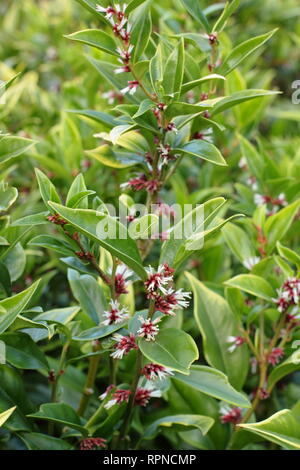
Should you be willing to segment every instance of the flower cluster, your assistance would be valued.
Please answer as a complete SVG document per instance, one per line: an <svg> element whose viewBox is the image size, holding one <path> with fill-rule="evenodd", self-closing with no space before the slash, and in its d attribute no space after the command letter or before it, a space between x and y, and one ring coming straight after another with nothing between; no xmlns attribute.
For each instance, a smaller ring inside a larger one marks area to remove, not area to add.
<svg viewBox="0 0 300 470"><path fill-rule="evenodd" d="M268 363L274 366L278 364L282 358L284 354L284 350L282 348L278 347L277 348L273 348L272 351L268 354L267 359Z"/></svg>
<svg viewBox="0 0 300 470"><path fill-rule="evenodd" d="M55 214L47 216L48 221L57 225L62 226L66 225L68 222L57 214Z"/></svg>
<svg viewBox="0 0 300 470"><path fill-rule="evenodd" d="M130 179L129 181L124 183L120 185L121 189L125 189L129 188L138 191L145 189L151 193L153 193L157 191L159 187L159 182L156 178L154 179L148 179L146 175L144 174L140 174L135 177Z"/></svg>
<svg viewBox="0 0 300 470"><path fill-rule="evenodd" d="M144 283L147 293L147 297L155 300L155 306L156 310L168 315L175 315L174 309L187 308L189 304L189 300L191 296L190 292L185 292L181 289L176 291L168 285L173 281L173 276L174 270L165 263L165 264L159 266L157 272L150 266L148 270L148 280Z"/></svg>
<svg viewBox="0 0 300 470"><path fill-rule="evenodd" d="M158 380L156 379L162 380L166 378L171 375L174 375L171 369L157 364L152 363L148 363L150 364L145 365L141 371L141 375L144 375L147 379L148 380Z"/></svg>
<svg viewBox="0 0 300 470"><path fill-rule="evenodd" d="M157 389L153 388L154 387L150 384L143 387L138 387L136 391L135 398L135 405L140 406L146 406L149 402L150 398L157 397L161 397L161 391Z"/></svg>
<svg viewBox="0 0 300 470"><path fill-rule="evenodd" d="M236 348L243 345L245 341L245 340L243 337L239 336L230 336L227 338L227 342L231 345L228 347L228 351L231 352L233 352Z"/></svg>
<svg viewBox="0 0 300 470"><path fill-rule="evenodd" d="M113 339L116 341L115 350L111 355L114 359L122 359L124 355L127 355L130 351L134 349L138 349L138 347L136 343L134 334L130 333L130 335L128 336L124 336L120 334L117 334L113 335Z"/></svg>
<svg viewBox="0 0 300 470"><path fill-rule="evenodd" d="M104 7L100 5L96 5L96 10L101 13L105 13L105 17L110 23L114 33L123 43L123 48L118 47L117 50L119 56L118 61L123 65L115 69L114 73L118 74L131 72L130 61L132 52L134 45L130 44L131 28L132 27L126 16L126 6L125 2L121 7L119 4L112 6ZM138 80L129 80L127 86L119 92L123 95L128 92L131 95L135 93L139 85Z"/></svg>
<svg viewBox="0 0 300 470"><path fill-rule="evenodd" d="M229 405L225 405L220 408L221 417L220 418L222 424L230 423L235 424L241 423L240 422L242 418L242 412L241 408L237 407L230 407Z"/></svg>
<svg viewBox="0 0 300 470"><path fill-rule="evenodd" d="M159 326L158 328L157 323L159 323L161 319L159 318L155 318L157 319L153 320L149 318L144 319L142 316L138 316L141 323L141 326L137 332L138 336L142 337L147 341L154 341L156 336L157 335L159 331Z"/></svg>
<svg viewBox="0 0 300 470"><path fill-rule="evenodd" d="M254 203L259 207L264 205L271 206L271 208L267 210L267 215L272 215L276 213L279 209L280 208L286 206L287 204L286 198L284 193L280 193L277 198L272 198L271 196L263 195L262 195L258 193L254 194Z"/></svg>
<svg viewBox="0 0 300 470"><path fill-rule="evenodd" d="M131 394L131 390L121 389L117 389L117 390L113 392L111 399L104 405L104 408L109 409L113 406L117 404L120 404L124 402L128 402L130 394Z"/></svg>
<svg viewBox="0 0 300 470"><path fill-rule="evenodd" d="M128 278L132 276L132 272L131 270L127 268L127 266L123 264L119 264L117 267L115 274L115 294L118 296L122 294L127 294L128 292Z"/></svg>
<svg viewBox="0 0 300 470"><path fill-rule="evenodd" d="M283 284L280 289L277 290L278 294L278 299L273 299L277 306L279 313L286 313L286 312L290 306L299 304L300 290L300 279L294 278L288 278Z"/></svg>
<svg viewBox="0 0 300 470"><path fill-rule="evenodd" d="M106 439L102 438L84 438L80 443L80 450L95 450L98 448L105 448L106 446Z"/></svg>
<svg viewBox="0 0 300 470"><path fill-rule="evenodd" d="M110 304L111 307L109 311L105 311L103 315L107 319L102 322L103 326L104 325L118 324L129 318L129 312L127 308L128 307L124 307L120 308L120 303L116 300L112 300L111 299Z"/></svg>

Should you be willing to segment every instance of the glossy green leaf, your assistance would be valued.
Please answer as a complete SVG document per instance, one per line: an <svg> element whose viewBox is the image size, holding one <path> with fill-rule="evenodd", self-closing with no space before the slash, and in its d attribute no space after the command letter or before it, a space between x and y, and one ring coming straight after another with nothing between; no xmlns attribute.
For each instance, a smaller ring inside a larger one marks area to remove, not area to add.
<svg viewBox="0 0 300 470"><path fill-rule="evenodd" d="M226 25L227 21L232 14L236 11L240 4L240 0L231 0L228 2L226 2L225 7L222 13L214 25L212 31L220 33L224 28Z"/></svg>
<svg viewBox="0 0 300 470"><path fill-rule="evenodd" d="M33 140L21 137L15 136L9 136L11 135L3 137L0 141L0 164L10 160L17 157L23 153L27 152L35 143Z"/></svg>
<svg viewBox="0 0 300 470"><path fill-rule="evenodd" d="M201 11L200 3L193 0L181 0L181 2L188 12L200 25L205 27L204 28L208 33L210 28L206 17L202 10Z"/></svg>
<svg viewBox="0 0 300 470"><path fill-rule="evenodd" d="M191 367L189 375L185 375L177 373L172 378L172 380L179 381L184 383L205 394L239 407L248 408L250 407L250 403L246 395L235 390L229 382L228 378L225 374L218 370L207 366L200 366L196 365Z"/></svg>
<svg viewBox="0 0 300 470"><path fill-rule="evenodd" d="M272 299L277 298L276 293L272 286L263 278L259 276L252 274L242 274L235 277L225 282L226 285L240 289L250 294L258 297L268 301L272 301Z"/></svg>
<svg viewBox="0 0 300 470"><path fill-rule="evenodd" d="M146 429L143 435L143 439L152 439L161 431L170 429L178 432L196 428L203 434L201 435L206 435L209 430L212 426L215 420L207 416L195 415L184 415L180 415L166 416L155 421L148 427Z"/></svg>
<svg viewBox="0 0 300 470"><path fill-rule="evenodd" d="M63 36L73 41L75 41L94 47L112 55L118 56L116 49L117 45L113 37L102 31L98 29L88 29L80 31L67 35Z"/></svg>
<svg viewBox="0 0 300 470"><path fill-rule="evenodd" d="M117 222L116 220L109 216L104 214L97 214L97 212L92 210L74 209L64 207L56 203L50 202L50 206L62 217L66 220L78 230L97 242L104 248L116 256L136 272L137 275L144 279L146 278L146 272L142 265L140 255L135 242L126 234L126 228ZM116 238L99 238L97 231L99 234L99 223L103 224L104 229L108 223ZM120 234L124 235L124 239L120 238Z"/></svg>
<svg viewBox="0 0 300 470"><path fill-rule="evenodd" d="M106 309L107 305L103 289L99 284L95 278L89 275L81 275L76 271L72 269L68 269L68 278L72 292L75 297L79 303L83 311L97 324L103 319L103 314Z"/></svg>
<svg viewBox="0 0 300 470"><path fill-rule="evenodd" d="M233 93L229 96L221 99L216 103L210 113L212 117L221 112L247 101L263 97L276 95L280 92L275 91L265 90L247 89L249 90L244 90Z"/></svg>
<svg viewBox="0 0 300 470"><path fill-rule="evenodd" d="M20 369L39 369L44 368L48 369L48 364L46 359L44 355L34 341L26 334L20 332L16 333L5 333L0 336L0 338L4 343L6 347L6 358L7 362L16 367Z"/></svg>
<svg viewBox="0 0 300 470"><path fill-rule="evenodd" d="M130 42L134 45L132 56L133 62L137 62L143 53L148 43L150 36L152 27L152 23L150 11L150 1L146 1L134 10L130 17L130 22L132 25Z"/></svg>
<svg viewBox="0 0 300 470"><path fill-rule="evenodd" d="M236 318L225 299L205 286L205 285L187 272L186 275L192 287L194 296L194 314L195 320L200 330L203 341L204 354L206 359L209 364L225 373L228 377L229 381L235 388L240 389L243 385L246 378L249 364L249 358L246 346L241 346L231 353L228 349L228 336L235 336L239 334L238 325Z"/></svg>
<svg viewBox="0 0 300 470"><path fill-rule="evenodd" d="M147 341L143 339L139 342L140 349L144 356L151 361L166 367L168 367L183 374L187 374L191 365L198 357L198 349L192 337L183 331L173 328L161 329L154 341Z"/></svg>
<svg viewBox="0 0 300 470"><path fill-rule="evenodd" d="M175 148L174 151L183 153L187 155L195 156L202 159L214 164L222 166L226 166L227 164L225 160L218 149L214 145L204 140L199 139L193 140L185 144L181 147Z"/></svg>
<svg viewBox="0 0 300 470"><path fill-rule="evenodd" d="M292 373L300 369L300 351L298 350L293 353L292 355L272 369L268 377L268 389L271 391L278 381L287 375Z"/></svg>
<svg viewBox="0 0 300 470"><path fill-rule="evenodd" d="M14 321L17 317L26 307L37 288L40 281L37 281L25 290L15 295L4 300L0 301L0 307L4 308L6 312L5 314L0 314L0 334L2 334Z"/></svg>
<svg viewBox="0 0 300 470"><path fill-rule="evenodd" d="M0 414L0 427L2 427L4 423L8 420L11 415L12 415L16 408L16 406L14 406L5 411L1 413Z"/></svg>
<svg viewBox="0 0 300 470"><path fill-rule="evenodd" d="M277 30L276 29L260 36L254 37L240 44L234 48L224 60L221 66L218 70L220 74L225 75L229 74L235 68L244 60L251 54L255 51L267 41L270 39Z"/></svg>
<svg viewBox="0 0 300 470"><path fill-rule="evenodd" d="M257 423L250 423L237 425L241 428L257 435L286 449L293 450L300 450L300 428L299 424L300 416L300 405L299 401L292 410L284 409L274 414L265 420Z"/></svg>
<svg viewBox="0 0 300 470"><path fill-rule="evenodd" d="M64 403L46 403L41 405L39 411L33 414L29 414L28 417L37 419L42 420L48 420L64 426L68 426L69 428L77 430L86 437L87 431L82 425L79 417L72 407Z"/></svg>

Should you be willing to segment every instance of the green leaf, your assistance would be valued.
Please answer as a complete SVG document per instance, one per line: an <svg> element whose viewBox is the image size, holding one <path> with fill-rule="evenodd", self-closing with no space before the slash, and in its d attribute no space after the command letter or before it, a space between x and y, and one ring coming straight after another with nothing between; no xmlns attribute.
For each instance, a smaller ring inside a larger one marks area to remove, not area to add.
<svg viewBox="0 0 300 470"><path fill-rule="evenodd" d="M165 94L176 98L180 95L184 72L184 41L182 37L177 46L173 51L169 57L166 64L165 69L163 76L162 84Z"/></svg>
<svg viewBox="0 0 300 470"><path fill-rule="evenodd" d="M153 362L163 366L168 367L183 374L187 374L191 365L198 357L198 349L192 337L183 331L173 328L165 328L159 332L154 341L147 341L143 339L138 343L141 351L144 355L146 357Z"/></svg>
<svg viewBox="0 0 300 470"><path fill-rule="evenodd" d="M239 428L246 430L283 447L283 448L291 450L300 450L300 428L299 424L300 418L300 401L291 410L285 409L280 411L263 421L257 423L239 424Z"/></svg>
<svg viewBox="0 0 300 470"><path fill-rule="evenodd" d="M83 175L81 173L76 176L68 192L66 200L66 205L69 207L77 207L85 209L89 208L88 207L88 201L87 196L91 194L95 194L95 191L88 191L86 187Z"/></svg>
<svg viewBox="0 0 300 470"><path fill-rule="evenodd" d="M71 289L74 296L79 303L83 311L97 324L103 319L102 317L107 305L104 293L102 288L94 277L89 275L81 275L76 271L72 269L68 269L68 280L70 284Z"/></svg>
<svg viewBox="0 0 300 470"><path fill-rule="evenodd" d="M0 262L0 283L3 287L7 295L10 296L11 294L11 280L9 272L5 264L1 261ZM3 309L3 312L5 312L5 309Z"/></svg>
<svg viewBox="0 0 300 470"><path fill-rule="evenodd" d="M31 432L33 433L20 433L19 436L29 450L44 450L48 451L55 450L72 450L73 448L69 443L62 439L50 436L46 434Z"/></svg>
<svg viewBox="0 0 300 470"><path fill-rule="evenodd" d="M268 90L264 90L248 89L249 90L244 90L233 93L228 97L225 97L217 101L213 108L211 112L211 116L215 116L215 115L228 109L232 107L240 104L246 101L266 96L270 96L275 95L280 93L280 92Z"/></svg>
<svg viewBox="0 0 300 470"><path fill-rule="evenodd" d="M181 0L181 2L188 12L200 25L204 26L205 29L208 33L210 29L209 24L205 15L201 10L199 2L194 0Z"/></svg>
<svg viewBox="0 0 300 470"><path fill-rule="evenodd" d="M178 432L182 431L186 431L192 429L197 429L203 434L201 435L206 435L209 430L212 426L215 420L207 416L182 414L183 415L178 415L166 416L155 421L148 427L146 429L141 439L154 439L157 434L161 431L171 429Z"/></svg>
<svg viewBox="0 0 300 470"><path fill-rule="evenodd" d="M268 242L268 251L271 252L276 245L276 242L281 240L285 235L291 226L300 206L300 198L291 204L290 204L282 209L277 213L269 217L265 224L265 234L267 238Z"/></svg>
<svg viewBox="0 0 300 470"><path fill-rule="evenodd" d="M184 383L205 394L239 407L245 408L249 408L251 404L247 398L247 396L234 389L229 382L228 378L225 374L218 370L207 366L200 366L196 365L191 367L189 375L183 375L176 372L172 380L179 381Z"/></svg>
<svg viewBox="0 0 300 470"><path fill-rule="evenodd" d="M226 242L232 251L235 255L242 263L246 260L254 256L255 256L255 252L249 239L245 231L236 225L228 223L222 228L222 233L224 237Z"/></svg>
<svg viewBox="0 0 300 470"><path fill-rule="evenodd" d="M35 171L41 195L44 202L48 209L51 210L51 206L47 202L51 201L59 203L61 202L54 185L53 184L47 176L41 171L37 168L35 168Z"/></svg>
<svg viewBox="0 0 300 470"><path fill-rule="evenodd" d="M77 114L81 116L89 118L104 125L105 127L112 128L122 123L116 119L116 118L109 114L101 111L89 110L67 110L67 112Z"/></svg>
<svg viewBox="0 0 300 470"><path fill-rule="evenodd" d="M230 0L230 1L226 3L225 7L222 13L216 22L213 27L212 32L218 32L218 33L222 32L222 31L226 25L228 18L235 12L238 7L240 3L240 0Z"/></svg>
<svg viewBox="0 0 300 470"><path fill-rule="evenodd" d="M150 1L146 1L145 3L136 8L133 14L131 15L129 20L132 25L130 43L134 45L132 56L133 63L137 62L143 53L148 44L151 32L152 27L152 23L150 9Z"/></svg>
<svg viewBox="0 0 300 470"><path fill-rule="evenodd" d="M76 341L91 341L109 336L114 333L120 329L125 327L126 323L127 322L122 322L124 323L110 324L112 325L94 327L83 331L79 334L73 337L72 339Z"/></svg>
<svg viewBox="0 0 300 470"><path fill-rule="evenodd" d="M30 369L34 370L46 368L47 370L49 366L46 359L44 355L40 349L30 337L26 334L20 332L16 333L5 333L0 336L0 338L4 343L6 347L6 361L15 367L22 369Z"/></svg>
<svg viewBox="0 0 300 470"><path fill-rule="evenodd" d="M2 186L0 186L0 212L5 211L7 211L11 205L15 202L18 196L18 190L14 187L8 187L6 188Z"/></svg>
<svg viewBox="0 0 300 470"><path fill-rule="evenodd" d="M114 150L108 145L102 145L97 148L85 151L85 154L95 159L104 165L111 168L121 169L126 168L137 165L139 163L144 163L144 157L140 154L135 154L121 150Z"/></svg>
<svg viewBox="0 0 300 470"><path fill-rule="evenodd" d="M227 164L225 160L218 149L214 145L204 140L199 139L193 140L185 144L181 147L175 148L174 151L183 153L187 155L192 155L210 162L214 164L222 166L226 166Z"/></svg>
<svg viewBox="0 0 300 470"><path fill-rule="evenodd" d="M183 94L191 90L197 86L198 86L211 80L226 80L224 76L217 74L211 74L206 76L205 76L192 81L187 82L182 85L181 90L181 94Z"/></svg>
<svg viewBox="0 0 300 470"><path fill-rule="evenodd" d="M138 110L132 117L134 119L144 114L151 109L155 107L155 103L152 100L148 99L144 99L140 104Z"/></svg>
<svg viewBox="0 0 300 470"><path fill-rule="evenodd" d="M248 40L240 44L234 48L232 50L229 54L224 60L222 64L218 70L219 73L226 76L228 74L240 64L244 60L273 36L277 29L273 30L260 36L255 37Z"/></svg>
<svg viewBox="0 0 300 470"><path fill-rule="evenodd" d="M13 413L15 411L16 407L17 406L14 406L5 411L1 413L0 414L0 427L4 426L3 425Z"/></svg>
<svg viewBox="0 0 300 470"><path fill-rule="evenodd" d="M126 9L126 14L128 14L130 13L139 6L146 1L144 0L132 0L127 4Z"/></svg>
<svg viewBox="0 0 300 470"><path fill-rule="evenodd" d="M33 418L52 421L59 424L70 427L72 429L78 430L82 435L86 436L88 432L82 425L79 417L72 407L64 403L46 403L41 405L39 411L33 414L29 414L28 417Z"/></svg>
<svg viewBox="0 0 300 470"><path fill-rule="evenodd" d="M268 301L272 301L273 298L276 298L276 293L271 284L263 278L259 276L251 274L242 274L235 277L225 282L226 285L237 288L250 294Z"/></svg>
<svg viewBox="0 0 300 470"><path fill-rule="evenodd" d="M66 38L75 41L94 47L112 55L118 56L116 49L117 45L113 37L104 32L98 29L88 29L76 32L69 35L65 35Z"/></svg>
<svg viewBox="0 0 300 470"><path fill-rule="evenodd" d="M155 55L154 55L150 61L149 69L151 82L153 88L158 94L161 90L161 84L163 77L163 73L164 67L163 60L162 45L158 44Z"/></svg>
<svg viewBox="0 0 300 470"><path fill-rule="evenodd" d="M0 313L0 334L2 334L14 321L17 317L26 307L37 288L40 281L38 280L27 289L15 295L4 300L0 301L0 307L3 307L6 311L5 315Z"/></svg>
<svg viewBox="0 0 300 470"><path fill-rule="evenodd" d="M294 251L289 248L284 246L278 241L276 244L277 249L280 256L284 258L297 266L298 269L300 269L300 256Z"/></svg>
<svg viewBox="0 0 300 470"><path fill-rule="evenodd" d="M97 242L104 248L116 256L132 269L140 277L145 280L147 276L145 269L143 268L141 258L135 242L128 235L125 227L109 216L104 214L97 214L97 212L92 210L76 209L68 208L52 202L48 204L62 217L66 220L78 230ZM107 228L107 223L115 234L115 238L110 237L105 239L101 238L96 234L99 233L98 223L104 224ZM125 238L120 238L120 235L124 235Z"/></svg>
<svg viewBox="0 0 300 470"><path fill-rule="evenodd" d="M0 141L0 164L9 161L10 159L18 157L20 154L24 153L32 147L36 143L29 139L21 137L13 136L4 136Z"/></svg>
<svg viewBox="0 0 300 470"><path fill-rule="evenodd" d="M46 219L49 214L48 210L47 212L43 212L36 214L29 215L16 220L10 225L14 227L19 226L27 226L40 225L47 224L50 222Z"/></svg>
<svg viewBox="0 0 300 470"><path fill-rule="evenodd" d="M71 256L75 254L72 250L72 247L62 239L55 238L51 236L47 235L39 235L30 240L29 244L27 245L37 246L49 249L49 250L53 250L60 254L67 256Z"/></svg>
<svg viewBox="0 0 300 470"><path fill-rule="evenodd" d="M248 348L244 345L238 348L232 353L228 351L228 336L235 336L239 334L238 324L235 316L230 309L228 304L225 299L218 294L209 289L202 283L189 273L185 273L192 287L194 296L194 316L197 324L200 330L203 341L204 354L207 361L210 365L220 370L226 374L230 382L235 388L240 389L243 385L247 375L249 363Z"/></svg>
<svg viewBox="0 0 300 470"><path fill-rule="evenodd" d="M268 390L272 390L277 382L287 375L292 373L300 369L300 350L297 350L289 357L284 361L272 369L268 377Z"/></svg>

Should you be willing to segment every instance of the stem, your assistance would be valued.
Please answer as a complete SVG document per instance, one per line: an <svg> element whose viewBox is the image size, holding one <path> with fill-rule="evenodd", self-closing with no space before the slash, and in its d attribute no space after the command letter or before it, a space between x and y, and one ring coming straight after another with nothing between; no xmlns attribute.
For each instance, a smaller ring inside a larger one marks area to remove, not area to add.
<svg viewBox="0 0 300 470"><path fill-rule="evenodd" d="M137 353L136 366L136 372L132 384L131 388L131 392L127 407L125 414L123 425L121 430L117 444L117 448L123 448L125 439L126 439L130 425L134 406L136 392L138 384L142 362L142 354L139 350Z"/></svg>
<svg viewBox="0 0 300 470"><path fill-rule="evenodd" d="M94 256L93 255L88 258L86 258L92 266L98 272L99 276L107 285L111 285L111 280L102 270L99 266ZM72 239L74 241L75 241L79 248L82 253L85 253L85 249L80 240L78 236L71 235L67 230L66 231L62 225L62 227L65 235Z"/></svg>
<svg viewBox="0 0 300 470"><path fill-rule="evenodd" d="M89 365L87 377L82 396L79 405L77 412L81 417L84 413L88 404L91 395L92 395L97 372L100 359L100 355L96 355L89 358ZM102 347L98 344L92 349L96 352Z"/></svg>
<svg viewBox="0 0 300 470"><path fill-rule="evenodd" d="M259 365L260 371L259 384L253 401L251 407L247 411L239 424L247 423L251 416L255 411L257 407L261 400L261 390L265 385L266 380L267 376L267 369L268 365L266 359L264 347L264 313L262 312L260 313L259 324L260 341L259 348ZM234 430L228 445L228 449L232 448L233 445L238 434L242 429L241 427L235 426Z"/></svg>
<svg viewBox="0 0 300 470"><path fill-rule="evenodd" d="M67 340L62 349L57 371L55 374L55 379L51 384L51 402L53 403L57 402L57 398L58 382L61 375L61 371L63 371L65 367L66 358L69 346L70 346L70 340ZM54 424L53 422L49 422L48 427L48 432L51 436L52 435L54 430Z"/></svg>

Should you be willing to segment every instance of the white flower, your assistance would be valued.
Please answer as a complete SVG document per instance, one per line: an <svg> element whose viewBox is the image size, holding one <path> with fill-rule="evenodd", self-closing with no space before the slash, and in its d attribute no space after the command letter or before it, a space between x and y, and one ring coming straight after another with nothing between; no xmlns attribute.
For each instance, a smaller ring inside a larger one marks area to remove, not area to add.
<svg viewBox="0 0 300 470"><path fill-rule="evenodd" d="M141 326L139 330L137 332L138 336L143 337L144 337L146 341L153 341L155 340L155 336L157 335L159 331L159 327L155 325L160 322L161 318L156 318L154 321L149 318L144 319L142 316L139 316L139 321L141 322Z"/></svg>
<svg viewBox="0 0 300 470"><path fill-rule="evenodd" d="M129 312L127 308L128 307L124 307L120 308L120 303L116 300L110 300L110 304L111 308L109 311L105 311L103 315L103 316L107 318L107 320L102 321L101 324L106 325L116 324L120 323L129 318Z"/></svg>
<svg viewBox="0 0 300 470"><path fill-rule="evenodd" d="M243 264L247 269L251 270L254 266L260 262L260 257L254 256L252 257L250 257L244 260L243 259Z"/></svg>

